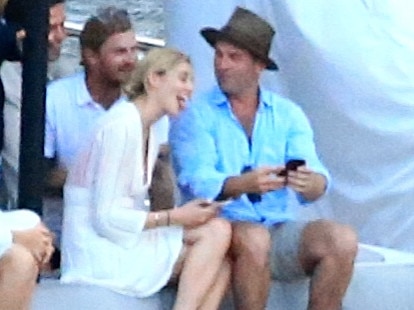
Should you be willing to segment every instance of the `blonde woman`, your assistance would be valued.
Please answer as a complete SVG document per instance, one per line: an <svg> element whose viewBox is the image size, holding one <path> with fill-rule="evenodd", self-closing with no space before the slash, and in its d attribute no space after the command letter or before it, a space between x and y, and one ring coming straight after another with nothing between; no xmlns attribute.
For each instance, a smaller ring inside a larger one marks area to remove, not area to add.
<svg viewBox="0 0 414 310"><path fill-rule="evenodd" d="M226 259L231 233L230 223L216 217L221 205L203 200L195 200L176 208L152 213L144 203L151 180L152 171L160 145L166 142L167 132L161 125L163 115L175 116L183 109L193 89L193 73L189 58L178 51L171 49L154 49L142 60L129 85L129 101L112 108L102 119L85 147L69 171L64 192L65 203L62 248L62 282L85 283L99 285L130 296L145 297L155 293L171 281L178 281L178 290L174 309L217 309L228 285L229 277L229 267Z"/></svg>

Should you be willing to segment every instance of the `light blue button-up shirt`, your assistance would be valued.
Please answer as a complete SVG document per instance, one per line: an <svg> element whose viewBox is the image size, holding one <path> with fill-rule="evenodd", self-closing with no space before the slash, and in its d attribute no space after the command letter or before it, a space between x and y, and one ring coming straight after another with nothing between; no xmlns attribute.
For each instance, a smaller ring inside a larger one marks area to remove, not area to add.
<svg viewBox="0 0 414 310"><path fill-rule="evenodd" d="M244 167L249 166L254 168L266 165L283 165L290 159L305 159L308 167L314 171L325 176L329 184L330 180L329 173L318 158L313 139L313 132L307 118L299 106L271 92L261 89L260 93L259 104L251 139L248 138L242 126L232 111L230 103L220 89L216 87L213 91L200 95L191 102L186 110L177 118L172 120L171 126L170 137L174 166L181 191L185 200L200 197L210 199L214 199L220 194L223 184L228 177L240 175ZM222 215L230 220L258 222L267 225L294 219L294 215L287 208L288 189L285 188L263 194L260 202L251 203L245 194L223 208ZM303 197L297 195L300 202L306 203Z"/></svg>

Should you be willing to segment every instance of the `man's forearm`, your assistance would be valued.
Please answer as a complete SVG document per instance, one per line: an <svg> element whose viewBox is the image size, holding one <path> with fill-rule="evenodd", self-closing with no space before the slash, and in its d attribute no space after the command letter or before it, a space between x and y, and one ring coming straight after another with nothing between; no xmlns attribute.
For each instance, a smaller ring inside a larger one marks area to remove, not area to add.
<svg viewBox="0 0 414 310"><path fill-rule="evenodd" d="M322 196L325 192L327 183L326 177L322 175L317 173L313 173L312 176L312 181L310 182L311 186L309 187L307 191L302 193L303 196L306 200L311 202L316 200Z"/></svg>
<svg viewBox="0 0 414 310"><path fill-rule="evenodd" d="M45 176L45 180L44 184L46 193L52 194L55 192L59 192L61 191L66 180L67 172L66 170L58 166L55 159L45 158L45 165L46 171Z"/></svg>
<svg viewBox="0 0 414 310"><path fill-rule="evenodd" d="M223 184L222 190L218 196L218 200L224 200L230 198L234 198L238 197L244 193L243 184L242 179L238 176L234 176L226 179Z"/></svg>
<svg viewBox="0 0 414 310"><path fill-rule="evenodd" d="M59 189L63 188L66 179L67 173L68 172L64 169L60 168L54 168L48 171L48 173L46 183L47 187L53 189Z"/></svg>

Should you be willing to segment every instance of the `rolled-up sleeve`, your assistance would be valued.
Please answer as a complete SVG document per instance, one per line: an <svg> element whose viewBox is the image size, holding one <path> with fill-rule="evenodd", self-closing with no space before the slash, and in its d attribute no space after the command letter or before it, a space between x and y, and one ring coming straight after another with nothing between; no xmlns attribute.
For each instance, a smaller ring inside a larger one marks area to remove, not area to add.
<svg viewBox="0 0 414 310"><path fill-rule="evenodd" d="M314 136L312 128L308 119L302 110L297 105L292 105L290 113L290 127L288 131L286 155L286 162L290 159L306 159L306 165L315 172L324 176L326 180L326 189L330 188L331 181L331 177L328 171L322 163L317 153L314 141ZM298 195L299 201L303 203L308 202L300 195Z"/></svg>
<svg viewBox="0 0 414 310"><path fill-rule="evenodd" d="M2 257L7 250L11 247L12 243L12 234L10 230L11 229L6 228L3 221L2 215L0 213L0 257Z"/></svg>

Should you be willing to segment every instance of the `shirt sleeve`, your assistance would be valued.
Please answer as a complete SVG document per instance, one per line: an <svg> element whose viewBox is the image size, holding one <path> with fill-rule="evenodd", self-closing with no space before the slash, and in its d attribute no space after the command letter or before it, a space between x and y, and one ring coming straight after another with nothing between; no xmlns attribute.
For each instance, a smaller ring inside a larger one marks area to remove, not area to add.
<svg viewBox="0 0 414 310"><path fill-rule="evenodd" d="M47 158L52 158L55 156L56 148L56 115L55 111L54 102L57 98L55 89L53 84L47 87L46 98L45 124L44 148L44 156Z"/></svg>
<svg viewBox="0 0 414 310"><path fill-rule="evenodd" d="M88 160L92 163L84 170L91 174L91 198L93 227L99 235L112 241L124 247L131 247L137 243L146 222L147 212L143 209L144 201L144 195L139 195L144 191L142 183L142 160L141 147L142 143L141 128L132 124L125 124L117 122L111 126L108 126L98 133L90 151L90 159L84 158L80 160ZM133 190L134 186L137 190Z"/></svg>
<svg viewBox="0 0 414 310"><path fill-rule="evenodd" d="M0 211L0 257L2 257L7 250L11 247L12 243L12 235L11 231L6 224L4 219L3 212Z"/></svg>
<svg viewBox="0 0 414 310"><path fill-rule="evenodd" d="M326 188L329 189L331 182L331 177L328 171L319 158L316 149L314 141L314 135L309 120L301 109L296 104L291 111L290 120L291 118L290 127L288 132L286 156L286 162L290 159L305 159L308 167L315 172L322 175L326 178ZM303 203L307 201L300 195L298 195L299 201Z"/></svg>
<svg viewBox="0 0 414 310"><path fill-rule="evenodd" d="M216 167L218 160L218 155L211 127L214 126L214 120L206 116L209 110L198 109L198 102L190 106L177 118L171 122L171 126L169 139L171 147L173 160L173 165L177 176L178 182L185 200L188 200L196 197L199 198L213 199L219 195L222 189L224 182L229 176L218 171ZM204 104L206 102L199 102Z"/></svg>

